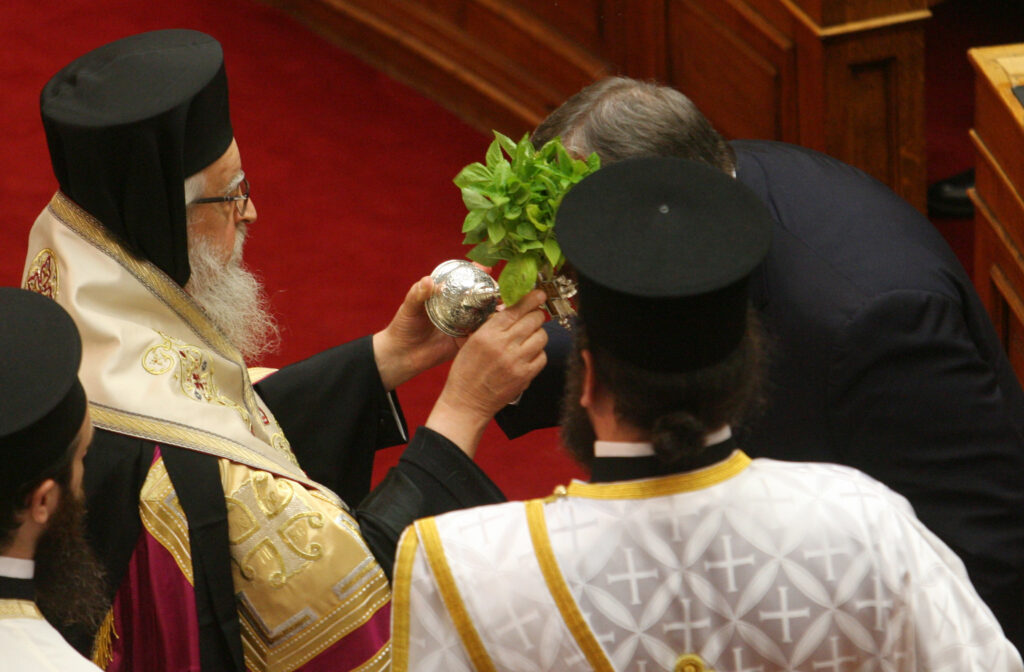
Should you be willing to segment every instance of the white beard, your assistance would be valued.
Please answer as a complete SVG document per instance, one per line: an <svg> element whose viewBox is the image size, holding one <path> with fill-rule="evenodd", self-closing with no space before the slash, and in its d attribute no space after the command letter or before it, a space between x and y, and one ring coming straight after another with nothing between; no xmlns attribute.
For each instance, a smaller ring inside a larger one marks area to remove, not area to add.
<svg viewBox="0 0 1024 672"><path fill-rule="evenodd" d="M246 231L244 225L239 225L231 257L226 263L220 258L220 253L204 236L194 235L189 228L189 261L192 273L184 288L205 311L212 321L241 353L246 362L252 362L275 350L280 342L279 330L274 317L269 311L269 301L259 279L241 263Z"/></svg>

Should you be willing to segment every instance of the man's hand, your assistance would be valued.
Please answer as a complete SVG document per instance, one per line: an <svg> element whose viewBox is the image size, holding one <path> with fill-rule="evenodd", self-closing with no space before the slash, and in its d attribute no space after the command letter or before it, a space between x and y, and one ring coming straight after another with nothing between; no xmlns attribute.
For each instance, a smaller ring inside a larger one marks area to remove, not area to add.
<svg viewBox="0 0 1024 672"><path fill-rule="evenodd" d="M411 287L402 304L387 327L373 335L373 348L376 363L385 389L390 391L422 372L454 357L458 349L455 340L436 329L426 314L425 304L433 289L433 281L426 275Z"/></svg>
<svg viewBox="0 0 1024 672"><path fill-rule="evenodd" d="M539 308L547 298L542 290L534 290L515 305L495 313L475 332L468 338L453 363L445 385L426 423L427 427L445 436L472 458L485 427L497 411L517 398L546 364L544 349L548 336L541 327L545 320L544 313Z"/></svg>

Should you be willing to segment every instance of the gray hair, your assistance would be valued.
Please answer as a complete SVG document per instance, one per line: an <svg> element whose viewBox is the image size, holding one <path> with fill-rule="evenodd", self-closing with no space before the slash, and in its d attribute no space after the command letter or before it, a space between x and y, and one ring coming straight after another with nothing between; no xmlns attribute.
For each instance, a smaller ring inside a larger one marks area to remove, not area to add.
<svg viewBox="0 0 1024 672"><path fill-rule="evenodd" d="M623 77L609 77L588 86L570 98L546 118L533 133L532 140L537 147L558 136L570 152L583 157L596 152L605 164L629 158L649 156L676 157L701 161L730 174L735 171L735 153L690 99L670 87Z"/></svg>
<svg viewBox="0 0 1024 672"><path fill-rule="evenodd" d="M201 197L205 189L206 183L204 173L198 172L187 178L184 182L184 190L186 207L191 206L195 200Z"/></svg>

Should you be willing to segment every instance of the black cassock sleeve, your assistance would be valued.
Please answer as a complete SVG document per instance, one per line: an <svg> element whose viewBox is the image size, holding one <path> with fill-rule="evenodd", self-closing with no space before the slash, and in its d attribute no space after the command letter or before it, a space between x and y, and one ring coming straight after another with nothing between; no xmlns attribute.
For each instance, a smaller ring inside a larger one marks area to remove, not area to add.
<svg viewBox="0 0 1024 672"><path fill-rule="evenodd" d="M395 467L390 470L385 478L359 506L356 514L363 537L390 580L398 541L403 530L418 518L436 515L449 511L505 501L505 497L500 490L472 460L444 436L421 426Z"/></svg>
<svg viewBox="0 0 1024 672"><path fill-rule="evenodd" d="M384 390L373 354L371 335L339 346L283 368L257 383L255 387L280 424L300 465L312 479L327 486L350 504L359 503L369 492L375 450L407 441L405 422L395 396Z"/></svg>

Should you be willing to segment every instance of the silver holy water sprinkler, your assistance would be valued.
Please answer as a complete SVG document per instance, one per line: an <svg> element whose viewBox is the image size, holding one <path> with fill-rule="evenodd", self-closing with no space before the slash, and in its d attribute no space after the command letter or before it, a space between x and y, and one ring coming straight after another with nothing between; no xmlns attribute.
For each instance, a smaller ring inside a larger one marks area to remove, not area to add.
<svg viewBox="0 0 1024 672"><path fill-rule="evenodd" d="M430 275L434 283L433 293L426 303L426 311L433 324L444 333L456 337L467 336L479 327L496 309L500 301L499 284L488 274L473 263L463 260L448 260L438 265ZM575 312L570 299L576 295L576 282L564 276L556 276L553 280L541 281L537 284L546 291L548 298L544 308L565 328L571 330L571 319Z"/></svg>
<svg viewBox="0 0 1024 672"><path fill-rule="evenodd" d="M430 275L434 283L434 290L425 307L429 318L438 329L446 334L456 337L466 336L480 326L496 309L500 300L499 285L490 275L472 263L464 260L448 260L438 265Z"/></svg>

